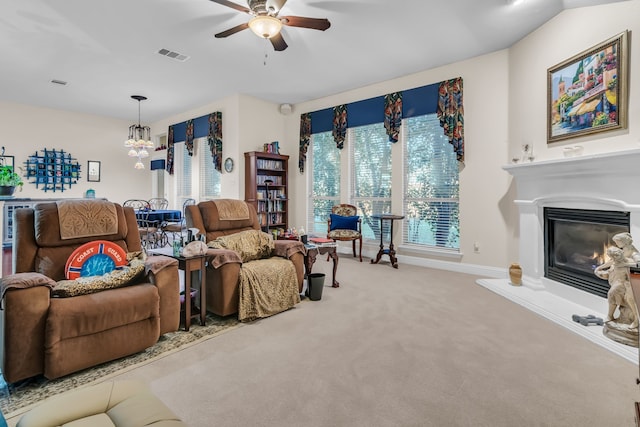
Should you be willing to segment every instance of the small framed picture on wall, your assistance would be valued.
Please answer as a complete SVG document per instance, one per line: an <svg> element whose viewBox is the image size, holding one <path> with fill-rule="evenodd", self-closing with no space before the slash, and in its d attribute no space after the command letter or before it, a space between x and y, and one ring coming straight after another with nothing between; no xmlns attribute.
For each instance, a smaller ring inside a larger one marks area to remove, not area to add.
<svg viewBox="0 0 640 427"><path fill-rule="evenodd" d="M87 180L90 182L99 182L100 180L100 176L101 162L99 161L90 161L92 160L88 161L87 174Z"/></svg>

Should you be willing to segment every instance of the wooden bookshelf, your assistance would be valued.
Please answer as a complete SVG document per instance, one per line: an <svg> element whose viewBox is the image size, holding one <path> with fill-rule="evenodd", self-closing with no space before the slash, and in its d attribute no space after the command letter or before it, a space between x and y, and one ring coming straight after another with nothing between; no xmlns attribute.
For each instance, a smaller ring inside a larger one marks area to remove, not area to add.
<svg viewBox="0 0 640 427"><path fill-rule="evenodd" d="M279 228L288 229L288 164L289 156L272 153L255 151L244 153L245 159L245 201L253 204L256 209L262 229L267 230L267 203L269 203L269 229ZM265 181L270 180L274 182L267 186ZM269 187L270 197L266 194Z"/></svg>

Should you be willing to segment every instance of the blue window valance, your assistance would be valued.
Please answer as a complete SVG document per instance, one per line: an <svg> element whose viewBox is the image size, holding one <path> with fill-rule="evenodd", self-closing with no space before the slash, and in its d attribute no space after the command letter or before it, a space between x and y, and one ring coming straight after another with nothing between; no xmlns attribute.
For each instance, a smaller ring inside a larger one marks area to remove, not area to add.
<svg viewBox="0 0 640 427"><path fill-rule="evenodd" d="M436 113L438 102L438 91L440 83L428 85L402 91L403 104L402 107L402 117L406 118ZM346 104L348 112L347 123L348 127L355 127L377 123L382 123L384 120L384 96L379 96ZM311 112L311 134L333 131L333 107Z"/></svg>
<svg viewBox="0 0 640 427"><path fill-rule="evenodd" d="M193 137L198 138L205 137L209 135L209 114L193 119ZM186 139L187 121L186 121L172 125L174 133L175 143L184 142Z"/></svg>
<svg viewBox="0 0 640 427"><path fill-rule="evenodd" d="M193 139L206 137L208 143L215 169L221 172L222 156L222 112L215 112L169 126L167 136L167 149L166 170L171 176L174 172L174 155L176 143L184 142L189 155L193 155Z"/></svg>

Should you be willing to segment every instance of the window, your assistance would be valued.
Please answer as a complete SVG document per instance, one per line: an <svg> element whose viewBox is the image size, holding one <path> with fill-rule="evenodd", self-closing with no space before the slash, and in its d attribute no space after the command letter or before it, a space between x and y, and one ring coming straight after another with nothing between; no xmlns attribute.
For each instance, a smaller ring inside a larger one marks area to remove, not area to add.
<svg viewBox="0 0 640 427"><path fill-rule="evenodd" d="M371 218L372 214L391 213L391 193L392 179L391 168L392 164L391 157L391 145L382 122L348 129L347 140L350 151L350 159L352 175L351 184L351 203L357 207L362 216L362 230L363 238L379 240L380 236L380 222Z"/></svg>
<svg viewBox="0 0 640 427"><path fill-rule="evenodd" d="M189 156L184 144L182 143L176 145L175 153L176 157L176 199L181 206L183 201L188 198L192 198L198 200L207 200L219 197L221 189L220 184L220 179L221 173L216 170L213 162L206 138L198 138L194 140L194 147L193 156ZM197 164L197 168L193 167Z"/></svg>
<svg viewBox="0 0 640 427"><path fill-rule="evenodd" d="M175 161L176 169L175 173L177 178L176 184L177 200L183 200L187 198L194 198L192 191L192 156L189 156L184 143L176 144L175 149L175 154L176 158Z"/></svg>
<svg viewBox="0 0 640 427"><path fill-rule="evenodd" d="M312 135L310 145L310 160L307 164L311 167L309 175L311 179L309 185L310 205L307 232L327 233L327 222L332 206L340 203L340 184L341 150L337 149L331 131Z"/></svg>
<svg viewBox="0 0 640 427"><path fill-rule="evenodd" d="M443 132L436 114L430 114L404 119L402 131L404 146L404 202L403 211L405 216L403 238L403 243L443 249L459 250L459 187L458 164L455 153Z"/></svg>
<svg viewBox="0 0 640 427"><path fill-rule="evenodd" d="M221 178L221 172L217 171L213 162L213 158L206 138L202 138L198 140L199 149L198 151L200 176L199 183L199 192L200 200L207 200L219 197L221 192L221 186L220 182Z"/></svg>

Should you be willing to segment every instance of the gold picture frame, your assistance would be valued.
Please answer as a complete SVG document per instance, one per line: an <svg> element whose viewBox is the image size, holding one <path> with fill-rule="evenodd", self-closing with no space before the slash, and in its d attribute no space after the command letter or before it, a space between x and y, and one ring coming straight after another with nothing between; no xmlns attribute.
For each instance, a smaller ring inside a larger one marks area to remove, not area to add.
<svg viewBox="0 0 640 427"><path fill-rule="evenodd" d="M619 34L548 69L547 74L547 143L551 143L598 133L627 128L628 102L628 72L629 40L628 30Z"/></svg>

